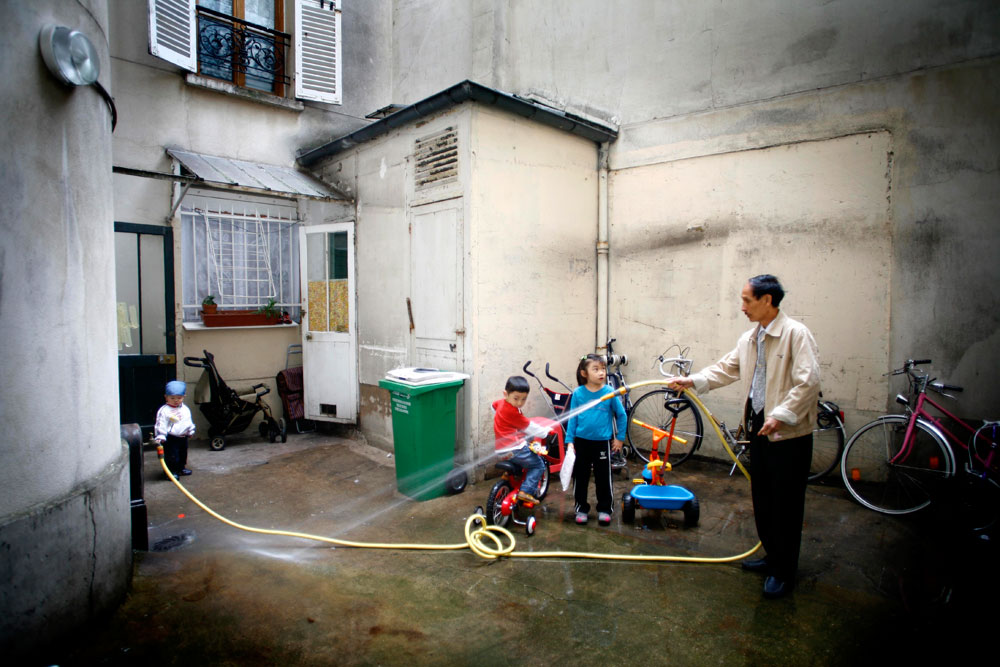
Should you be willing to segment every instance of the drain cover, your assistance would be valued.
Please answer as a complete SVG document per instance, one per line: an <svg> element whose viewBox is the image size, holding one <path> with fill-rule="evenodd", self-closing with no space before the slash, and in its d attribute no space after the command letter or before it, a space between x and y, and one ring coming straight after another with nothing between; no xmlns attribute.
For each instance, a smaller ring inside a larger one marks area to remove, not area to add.
<svg viewBox="0 0 1000 667"><path fill-rule="evenodd" d="M151 550L155 552L165 552L175 549L193 541L193 536L187 533L183 533L178 535L174 535L158 540L152 545Z"/></svg>

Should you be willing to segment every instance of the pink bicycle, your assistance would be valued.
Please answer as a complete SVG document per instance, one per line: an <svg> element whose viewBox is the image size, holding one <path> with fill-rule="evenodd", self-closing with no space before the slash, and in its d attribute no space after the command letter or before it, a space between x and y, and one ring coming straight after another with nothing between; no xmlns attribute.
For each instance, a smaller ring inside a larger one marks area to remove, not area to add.
<svg viewBox="0 0 1000 667"><path fill-rule="evenodd" d="M960 480L968 484L966 501L977 514L976 528L985 528L996 519L1000 502L1000 458L997 451L1000 433L1000 421L985 421L979 426L972 425L950 412L927 394L927 389L951 398L947 392L960 392L963 388L934 381L916 366L930 364L930 360L908 360L903 368L892 371L891 375L907 375L913 400L897 394L896 401L906 407L906 414L885 415L861 427L848 441L841 460L841 471L846 488L857 501L868 508L887 514L906 514L925 508L947 487L954 484L957 472ZM968 438L967 443L950 429L961 429ZM939 414L928 412L928 406L933 407Z"/></svg>

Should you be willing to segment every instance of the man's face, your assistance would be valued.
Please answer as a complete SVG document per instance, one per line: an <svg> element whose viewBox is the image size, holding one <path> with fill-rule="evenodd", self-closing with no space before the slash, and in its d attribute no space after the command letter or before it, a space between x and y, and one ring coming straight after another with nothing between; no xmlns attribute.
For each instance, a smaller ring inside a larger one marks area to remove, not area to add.
<svg viewBox="0 0 1000 667"><path fill-rule="evenodd" d="M748 282L744 287L741 293L741 310L748 318L752 322L760 322L770 315L772 310L771 305L771 295L767 294L763 295L759 299L754 296L751 285Z"/></svg>
<svg viewBox="0 0 1000 667"><path fill-rule="evenodd" d="M524 406L528 397L528 392L520 392L514 391L508 392L504 391L505 399L512 405L520 409Z"/></svg>

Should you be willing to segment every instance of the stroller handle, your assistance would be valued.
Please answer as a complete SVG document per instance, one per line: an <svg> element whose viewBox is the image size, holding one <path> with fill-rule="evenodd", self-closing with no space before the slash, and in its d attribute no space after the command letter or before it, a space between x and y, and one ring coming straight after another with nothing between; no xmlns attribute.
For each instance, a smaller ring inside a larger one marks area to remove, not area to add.
<svg viewBox="0 0 1000 667"><path fill-rule="evenodd" d="M528 370L528 368L532 362L529 360L524 364L523 369L522 369L524 373L533 378L537 379L537 377L532 373Z"/></svg>
<svg viewBox="0 0 1000 667"><path fill-rule="evenodd" d="M203 368L207 368L207 363L204 358L192 357L184 357L183 361L186 366Z"/></svg>

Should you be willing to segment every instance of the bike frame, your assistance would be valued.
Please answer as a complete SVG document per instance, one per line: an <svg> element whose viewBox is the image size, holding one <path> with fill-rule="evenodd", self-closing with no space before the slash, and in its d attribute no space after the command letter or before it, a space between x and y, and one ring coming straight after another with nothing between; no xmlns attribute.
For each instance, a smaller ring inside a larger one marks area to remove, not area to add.
<svg viewBox="0 0 1000 667"><path fill-rule="evenodd" d="M933 427L936 432L940 434L949 445L956 444L969 452L970 456L987 470L993 470L997 443L981 434L982 429L974 428L965 421L951 412L927 395L925 387L922 387L917 397L916 406L912 409L904 439L904 445L890 463L895 464L906 458L912 448L912 444L915 438L916 424L920 420ZM989 453L985 459L979 456L975 448L975 441L968 445L948 429L943 419L925 410L925 403L928 403L945 416L958 424L966 431L972 434L974 439L981 438L989 447Z"/></svg>

